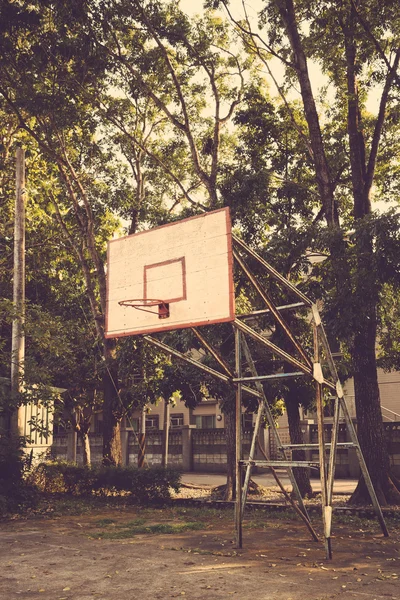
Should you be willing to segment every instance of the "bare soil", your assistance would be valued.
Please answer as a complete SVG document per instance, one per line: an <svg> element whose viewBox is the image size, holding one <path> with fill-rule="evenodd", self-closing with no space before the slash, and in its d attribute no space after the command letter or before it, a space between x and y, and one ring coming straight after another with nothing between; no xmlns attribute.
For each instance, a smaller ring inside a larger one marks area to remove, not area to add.
<svg viewBox="0 0 400 600"><path fill-rule="evenodd" d="M334 519L333 560L326 560L323 543L313 542L303 524L290 514L278 515L255 511L246 516L242 549L234 548L233 511L170 507L159 509L120 507L86 507L80 515L67 515L50 508L47 516L37 514L29 518L8 519L0 522L0 599L85 600L148 600L178 598L190 600L225 600L232 598L255 600L351 600L400 600L400 521L389 522L390 538L384 538L375 522L358 518ZM320 532L320 525L316 516L313 524ZM173 533L150 533L164 530Z"/></svg>

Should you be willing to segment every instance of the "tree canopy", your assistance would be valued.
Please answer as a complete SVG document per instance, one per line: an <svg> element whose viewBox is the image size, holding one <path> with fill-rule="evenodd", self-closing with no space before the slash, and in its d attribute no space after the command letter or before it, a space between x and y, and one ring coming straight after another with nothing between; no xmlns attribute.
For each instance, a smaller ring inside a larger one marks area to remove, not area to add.
<svg viewBox="0 0 400 600"><path fill-rule="evenodd" d="M123 232L131 233L222 206L230 206L236 232L285 275L315 299L323 299L325 319L333 345L340 346L346 359L345 370L354 377L360 441L382 503L398 498L398 483L391 477L387 453L384 449L376 366L398 367L399 214L399 63L400 9L392 2L266 0L253 7L259 14L256 22L243 2L240 17L227 0L206 2L198 17L188 16L177 1L129 0L28 2L3 0L0 7L1 189L0 243L5 250L0 268L3 291L1 302L3 341L1 373L6 373L11 292L12 152L17 142L29 147L28 274L27 293L31 312L27 324L33 373L41 366L51 382L61 381L81 399L83 391L98 389L108 425L104 446L105 462L119 462L118 430L123 412L142 398L185 387L166 359L136 341L106 339L104 332L106 297L105 253L107 240ZM252 293L237 274L237 295L244 303ZM141 372L146 364L146 375L138 388L128 373ZM355 499L365 492L361 483ZM370 110L373 95L376 109Z"/></svg>

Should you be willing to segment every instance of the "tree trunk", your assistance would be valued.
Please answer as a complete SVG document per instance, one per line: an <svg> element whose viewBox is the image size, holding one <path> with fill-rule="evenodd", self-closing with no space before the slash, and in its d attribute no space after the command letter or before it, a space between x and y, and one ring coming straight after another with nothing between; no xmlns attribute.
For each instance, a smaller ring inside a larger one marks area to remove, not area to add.
<svg viewBox="0 0 400 600"><path fill-rule="evenodd" d="M351 352L353 363L359 439L380 503L399 502L398 484L389 474L389 457L384 435L380 405L375 356L376 346L376 311L379 299L377 289L378 278L374 266L372 240L367 236L366 240L358 241L355 283L352 292L349 284L352 274L343 260L343 242L331 245L331 256L335 265L337 285L343 298L348 293L354 293L358 303L356 316L351 325L353 337ZM371 212L370 194L373 183L377 151L381 134L385 105L395 71L389 70L380 108L380 120L376 123L373 142L368 153L363 132L356 74L362 57L358 55L355 7L349 4L350 10L348 16L340 21L344 38L346 65L348 134L350 154L350 166L355 219L359 221ZM333 193L334 187L327 163L323 141L307 68L307 58L299 29L299 21L293 0L275 0L293 52L294 64L300 86L305 116L307 121L313 154L316 177L328 227L335 229L339 224ZM369 498L364 482L360 482L350 502L365 502Z"/></svg>
<svg viewBox="0 0 400 600"><path fill-rule="evenodd" d="M375 348L376 328L375 314L370 309L370 314L365 314L364 322L355 336L353 352L355 398L359 441L380 505L395 504L400 504L400 494L397 481L390 476L390 464L386 438L383 425L377 376ZM363 478L361 478L350 500L350 504L370 504L370 497Z"/></svg>
<svg viewBox="0 0 400 600"><path fill-rule="evenodd" d="M122 412L116 388L116 383L117 379L116 370L110 360L108 369L103 372L103 392L104 396L103 411L103 465L118 465L122 464L122 448L120 432L120 425L122 417Z"/></svg>
<svg viewBox="0 0 400 600"><path fill-rule="evenodd" d="M91 464L91 452L90 445L89 436L87 431L79 431L78 434L81 440L82 453L83 465L86 466L90 466Z"/></svg>
<svg viewBox="0 0 400 600"><path fill-rule="evenodd" d="M318 114L312 90L308 69L307 59L298 27L298 23L293 0L274 0L283 23L292 49L295 69L296 69L303 103L304 111L309 131L310 141L313 153L313 158L317 183L327 224L335 227L339 225L337 210L334 199L333 188L328 163L325 152Z"/></svg>
<svg viewBox="0 0 400 600"><path fill-rule="evenodd" d="M117 418L114 413L106 404L103 411L103 457L102 462L104 466L118 465L122 465L122 450L120 432L120 419Z"/></svg>
<svg viewBox="0 0 400 600"><path fill-rule="evenodd" d="M227 462L227 480L224 500L233 500L235 497L236 473L236 434L235 403L233 397L230 401L224 403L225 430L226 438Z"/></svg>
<svg viewBox="0 0 400 600"><path fill-rule="evenodd" d="M301 427L298 402L295 397L288 395L285 401L288 419L290 438L292 444L300 444L304 443ZM310 481L310 471L308 468L298 467L293 469L294 476L298 485L300 493L303 498L312 495L312 487ZM304 450L292 450L292 456L293 460L306 460L306 455Z"/></svg>

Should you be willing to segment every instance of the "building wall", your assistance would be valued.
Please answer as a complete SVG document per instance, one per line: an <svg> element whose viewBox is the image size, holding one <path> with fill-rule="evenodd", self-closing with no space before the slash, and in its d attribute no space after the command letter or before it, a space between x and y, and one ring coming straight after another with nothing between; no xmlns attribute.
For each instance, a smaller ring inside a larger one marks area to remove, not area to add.
<svg viewBox="0 0 400 600"><path fill-rule="evenodd" d="M378 369L378 379L383 421L400 421L400 372L395 371L387 373L380 369ZM354 383L353 379L348 379L344 385L344 392L351 416L355 417L356 413L354 399Z"/></svg>
<svg viewBox="0 0 400 600"><path fill-rule="evenodd" d="M196 416L215 416L215 428L220 429L224 428L224 416L219 407L219 403L214 400L205 400L193 409L189 409L185 404L183 400L178 400L175 406L170 406L170 417L181 414L183 417L183 425L195 425L196 420ZM152 404L148 406L148 416L150 417L154 416L158 417L158 427L161 431L164 426L164 401L161 401L156 404ZM141 412L142 411L136 410L131 413L130 421L135 421L135 425L140 424ZM125 425L130 426L128 419Z"/></svg>
<svg viewBox="0 0 400 600"><path fill-rule="evenodd" d="M178 430L172 431L169 440L168 464L184 471L207 472L226 472L226 450L225 431L220 429L201 430L186 426ZM360 472L356 454L353 448L348 449L338 448L336 462L336 478L358 478ZM396 476L400 478L400 422L384 424L393 472ZM146 434L146 466L161 465L162 451L162 431L156 431ZM138 447L138 441L135 432L129 431L124 438L123 456L126 464L137 465ZM54 438L52 449L52 458L68 460L68 434L56 434ZM102 457L102 436L90 434L91 451L93 464L100 464ZM305 430L305 439L313 443L317 443L317 426L311 422L303 421L302 426ZM277 449L272 436L266 436L267 445L265 449L268 456L273 460L278 459ZM251 441L252 431L245 431L243 435L243 454L246 459L248 455ZM349 441L349 435L344 424L340 424L339 431L339 442ZM314 451L307 451L309 459L318 462L318 454ZM325 434L329 442L332 424L325 424ZM82 452L79 444L76 453L78 463L82 462ZM285 431L278 431L281 441L285 444ZM310 475L317 477L319 471L314 469Z"/></svg>
<svg viewBox="0 0 400 600"><path fill-rule="evenodd" d="M170 431L168 450L168 465L185 471L206 472L218 472L222 473L226 471L226 442L224 429L217 429L199 430L189 426L185 426L179 429ZM153 431L146 434L146 454L145 465L149 467L162 464L162 445L163 431ZM123 449L123 457L126 464L137 466L137 459L139 450L138 437L134 431L127 431L126 437L122 436L125 441ZM52 449L52 458L58 460L69 460L70 438L72 433L55 434ZM100 464L102 459L102 436L89 433L92 464ZM243 432L243 447L244 457L248 456L251 440L251 432ZM78 463L82 463L82 450L78 442L76 453L76 459Z"/></svg>

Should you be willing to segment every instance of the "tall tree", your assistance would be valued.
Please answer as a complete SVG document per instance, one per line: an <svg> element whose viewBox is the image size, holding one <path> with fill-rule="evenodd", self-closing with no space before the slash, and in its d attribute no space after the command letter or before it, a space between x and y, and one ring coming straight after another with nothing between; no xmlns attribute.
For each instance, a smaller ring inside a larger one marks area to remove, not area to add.
<svg viewBox="0 0 400 600"><path fill-rule="evenodd" d="M244 75L251 61L232 52L232 38L228 24L223 22L212 13L206 12L202 18L190 19L179 9L176 2L144 2L120 0L106 3L104 11L93 23L93 34L97 44L113 62L112 76L115 84L120 86L131 105L124 107L126 117L110 110L109 99L102 99L106 118L116 128L125 147L135 147L136 156L146 160L147 166L163 175L162 189L174 191L170 203L181 211L180 217L194 214L200 210L217 208L224 204L220 189L224 164L230 156L228 142L231 135L228 126L242 97L245 84ZM145 135L142 118L144 107L154 115L148 124L153 128L152 138ZM159 213L161 223L171 219L171 215ZM233 412L226 410L226 420L234 419ZM161 131L165 138L154 141L155 136ZM141 172L135 163L135 177Z"/></svg>
<svg viewBox="0 0 400 600"><path fill-rule="evenodd" d="M333 5L329 2L306 2L290 0L271 0L266 2L260 16L261 31L252 31L248 17L236 23L248 48L266 63L271 56L279 58L285 67L286 83L278 89L282 95L295 81L298 85L307 126L302 133L312 161L321 210L318 216L325 218L329 234L324 240L335 285L330 294L336 301L325 305L336 308L336 319L341 306L342 328L337 322L335 330L346 343L350 353L355 386L359 439L381 504L400 501L399 484L390 473L389 460L384 435L380 406L376 364L377 312L384 279L398 280L398 264L393 272L377 270L376 228L371 225L372 191L378 182L377 169L381 161L388 157L382 142L391 125L391 115L397 104L400 51L398 45L398 8L391 3L366 2L362 4L349 0ZM319 105L312 87L310 69L311 63L318 64L328 81L332 99L327 106ZM380 95L378 112L375 117L367 114L365 104L372 81ZM368 500L368 492L361 480L353 498L355 502ZM345 238L350 227L356 229L350 254ZM328 312L328 320L332 321L333 314Z"/></svg>
<svg viewBox="0 0 400 600"><path fill-rule="evenodd" d="M93 321L104 358L103 389L107 428L104 441L104 461L114 463L120 461L120 448L118 431L121 414L115 382L118 378L115 357L115 342L104 338L104 320L106 297L106 284L104 266L105 242L115 227L109 206L110 202L96 177L95 167L104 157L94 136L98 122L84 99L83 88L87 91L99 87L104 76L104 61L91 45L90 40L83 30L86 17L85 6L77 2L65 3L23 3L3 2L1 6L2 39L0 52L1 94L10 110L17 116L19 127L26 131L37 144L47 161L48 169L46 173L48 185L43 188L47 202L53 206L53 215L64 237L74 252L82 273ZM110 185L108 194L113 194Z"/></svg>
<svg viewBox="0 0 400 600"><path fill-rule="evenodd" d="M231 50L234 40L227 24L207 11L202 18L189 19L175 2L140 2L136 0L115 0L104 4L103 12L94 18L93 32L96 42L104 54L112 59L114 81L127 97L137 117L141 98L147 106L164 129L163 135L167 137L166 122L169 126L171 142L164 141L166 151L187 149L187 175L183 172L179 163L171 166L167 153L148 148L147 154L158 167L180 187L182 195L192 204L188 189L201 187L202 202L210 209L221 206L221 197L218 190L225 141L229 136L228 125L241 99L245 83L244 76L250 62ZM127 127L109 111L106 115L139 149L143 145L143 133Z"/></svg>

